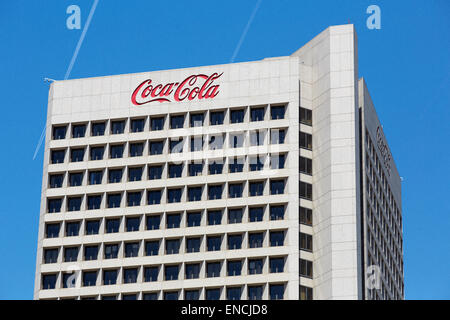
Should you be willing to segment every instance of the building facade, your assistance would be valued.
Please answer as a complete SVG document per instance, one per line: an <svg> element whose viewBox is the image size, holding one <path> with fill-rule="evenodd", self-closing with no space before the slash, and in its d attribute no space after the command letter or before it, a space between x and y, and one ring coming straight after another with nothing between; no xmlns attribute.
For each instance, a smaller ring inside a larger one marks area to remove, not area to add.
<svg viewBox="0 0 450 320"><path fill-rule="evenodd" d="M403 299L403 269L400 178L364 81L358 78L356 35L352 24L328 28L290 56L264 59L260 61L52 82L49 96L34 299L292 299Z"/></svg>

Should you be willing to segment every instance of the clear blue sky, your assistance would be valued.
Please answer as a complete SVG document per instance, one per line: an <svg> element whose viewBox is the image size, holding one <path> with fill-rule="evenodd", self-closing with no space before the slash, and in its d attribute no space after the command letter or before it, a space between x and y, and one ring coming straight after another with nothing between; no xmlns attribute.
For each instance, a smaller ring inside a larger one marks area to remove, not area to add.
<svg viewBox="0 0 450 320"><path fill-rule="evenodd" d="M403 178L403 198L406 299L450 299L450 204L449 148L450 128L449 96L450 0L399 1L349 0L338 1L298 0L263 0L235 61L259 60L265 57L289 55L328 26L350 22L355 24L359 41L359 74L366 79L400 173ZM35 259L41 188L42 149L34 162L32 157L46 118L48 87L43 81L44 77L63 79L82 30L66 29L66 8L73 3L81 6L83 27L93 0L62 0L28 1L0 1L0 89L2 109L0 175L1 212L0 237L0 299L31 299L34 285ZM228 63L257 1L253 0L202 1L100 1L70 78L75 78ZM382 30L367 30L366 25L366 9L372 3L381 7Z"/></svg>

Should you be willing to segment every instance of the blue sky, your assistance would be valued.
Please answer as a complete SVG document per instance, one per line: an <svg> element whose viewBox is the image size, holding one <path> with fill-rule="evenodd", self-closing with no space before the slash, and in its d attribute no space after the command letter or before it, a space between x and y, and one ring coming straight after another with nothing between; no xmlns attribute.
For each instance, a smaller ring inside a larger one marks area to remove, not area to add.
<svg viewBox="0 0 450 320"><path fill-rule="evenodd" d="M267 57L289 55L329 25L353 23L358 33L359 49L359 75L365 77L403 181L404 242L406 299L450 299L450 205L446 200L450 193L449 160L450 117L449 96L450 1L444 0L398 1L372 1L263 0L236 57L236 62L256 60ZM0 253L0 299L31 299L33 293L38 220L39 216L43 154L42 149L34 161L33 154L45 122L48 88L43 78L63 79L81 32L66 29L66 8L72 4L80 5L83 27L93 0L63 0L29 1L0 1L0 90L3 114L0 136L2 142L0 192L1 196ZM197 1L110 1L100 0L70 78L76 78L228 63L232 56L257 0ZM375 3L381 7L381 30L369 30L366 26L366 7Z"/></svg>

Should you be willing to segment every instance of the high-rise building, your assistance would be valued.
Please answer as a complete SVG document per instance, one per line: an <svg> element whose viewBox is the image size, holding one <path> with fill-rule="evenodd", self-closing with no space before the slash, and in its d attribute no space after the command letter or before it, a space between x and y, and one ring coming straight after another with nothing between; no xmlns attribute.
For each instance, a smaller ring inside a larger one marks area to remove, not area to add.
<svg viewBox="0 0 450 320"><path fill-rule="evenodd" d="M400 178L365 83L358 75L356 35L352 24L328 28L290 56L263 59L259 61L52 82L49 95L34 299L364 299L404 299L403 274L401 192Z"/></svg>

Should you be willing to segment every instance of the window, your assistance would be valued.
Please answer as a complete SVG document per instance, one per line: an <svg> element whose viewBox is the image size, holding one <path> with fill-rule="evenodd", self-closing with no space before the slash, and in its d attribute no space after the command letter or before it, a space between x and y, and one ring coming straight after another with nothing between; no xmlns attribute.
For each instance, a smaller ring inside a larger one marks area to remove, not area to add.
<svg viewBox="0 0 450 320"><path fill-rule="evenodd" d="M153 282L157 281L158 278L159 270L157 266L154 266L150 267L145 267L144 270L144 281L147 282Z"/></svg>
<svg viewBox="0 0 450 320"><path fill-rule="evenodd" d="M48 213L54 213L61 212L62 199L49 199L48 202Z"/></svg>
<svg viewBox="0 0 450 320"><path fill-rule="evenodd" d="M139 252L139 242L133 242L129 243L125 243L125 256L126 258L133 257L137 257Z"/></svg>
<svg viewBox="0 0 450 320"><path fill-rule="evenodd" d="M120 220L119 218L115 218L113 219L107 219L106 222L106 233L118 233L119 231L120 224Z"/></svg>
<svg viewBox="0 0 450 320"><path fill-rule="evenodd" d="M202 187L189 187L188 190L188 195L189 201L201 201Z"/></svg>
<svg viewBox="0 0 450 320"><path fill-rule="evenodd" d="M47 274L46 275L42 275L42 289L45 290L51 289L55 289L56 283L57 274Z"/></svg>
<svg viewBox="0 0 450 320"><path fill-rule="evenodd" d="M283 119L285 118L285 106L271 106L271 118L272 120Z"/></svg>
<svg viewBox="0 0 450 320"><path fill-rule="evenodd" d="M243 172L244 163L244 159L242 158L232 158L234 159L230 159L229 168L229 172L232 173Z"/></svg>
<svg viewBox="0 0 450 320"><path fill-rule="evenodd" d="M204 150L203 149L203 143L204 145L203 137L191 137L191 149L190 147L191 152L200 151Z"/></svg>
<svg viewBox="0 0 450 320"><path fill-rule="evenodd" d="M211 111L210 114L210 125L222 125L224 122L224 113L223 111L219 111L215 112Z"/></svg>
<svg viewBox="0 0 450 320"><path fill-rule="evenodd" d="M176 203L181 202L182 190L181 188L177 188L175 189L168 189L168 203Z"/></svg>
<svg viewBox="0 0 450 320"><path fill-rule="evenodd" d="M265 130L256 130L258 131L254 131L250 132L250 145L253 146L259 146L264 144Z"/></svg>
<svg viewBox="0 0 450 320"><path fill-rule="evenodd" d="M284 244L284 232L282 231L271 231L270 234L270 246L283 246Z"/></svg>
<svg viewBox="0 0 450 320"><path fill-rule="evenodd" d="M142 176L143 168L141 167L134 167L128 169L128 180L131 181L140 181L142 180Z"/></svg>
<svg viewBox="0 0 450 320"><path fill-rule="evenodd" d="M108 176L109 183L117 183L121 182L122 179L123 169L109 169L109 178Z"/></svg>
<svg viewBox="0 0 450 320"><path fill-rule="evenodd" d="M178 300L178 291L174 291L172 292L164 292L164 300Z"/></svg>
<svg viewBox="0 0 450 320"><path fill-rule="evenodd" d="M58 249L45 249L44 252L44 263L48 264L49 263L56 263L58 258Z"/></svg>
<svg viewBox="0 0 450 320"><path fill-rule="evenodd" d="M259 248L263 246L263 238L264 236L262 232L258 233L249 233L249 247L252 248Z"/></svg>
<svg viewBox="0 0 450 320"><path fill-rule="evenodd" d="M56 140L65 139L67 128L67 126L56 126L58 127L53 127L53 139Z"/></svg>
<svg viewBox="0 0 450 320"><path fill-rule="evenodd" d="M184 115L175 115L170 117L170 125L171 129L183 128L184 122Z"/></svg>
<svg viewBox="0 0 450 320"><path fill-rule="evenodd" d="M105 259L115 259L118 257L119 245L117 244L105 244L104 249L104 253Z"/></svg>
<svg viewBox="0 0 450 320"><path fill-rule="evenodd" d="M71 150L71 162L79 162L83 161L84 155L84 148L76 148L72 149Z"/></svg>
<svg viewBox="0 0 450 320"><path fill-rule="evenodd" d="M312 261L304 260L305 259L300 259L300 276L311 278L313 277L313 268Z"/></svg>
<svg viewBox="0 0 450 320"><path fill-rule="evenodd" d="M84 124L80 124L78 125L72 125L72 137L75 138L80 138L85 136L86 129L86 125Z"/></svg>
<svg viewBox="0 0 450 320"><path fill-rule="evenodd" d="M86 235L92 235L97 234L99 233L100 221L101 220L87 220L86 223Z"/></svg>
<svg viewBox="0 0 450 320"><path fill-rule="evenodd" d="M200 294L199 290L185 290L185 300L199 300Z"/></svg>
<svg viewBox="0 0 450 320"><path fill-rule="evenodd" d="M53 174L55 175L50 175L49 182L50 189L51 188L60 188L62 187L63 179L64 175L62 174Z"/></svg>
<svg viewBox="0 0 450 320"><path fill-rule="evenodd" d="M173 228L180 228L181 220L181 214L168 214L167 217L167 227L168 229Z"/></svg>
<svg viewBox="0 0 450 320"><path fill-rule="evenodd" d="M208 168L209 166L209 174L213 175L216 174L222 174L223 168L223 161L218 162L214 161L215 162L209 163Z"/></svg>
<svg viewBox="0 0 450 320"><path fill-rule="evenodd" d="M95 210L100 209L101 203L101 195L91 195L89 196L88 197L88 210Z"/></svg>
<svg viewBox="0 0 450 320"><path fill-rule="evenodd" d="M163 141L150 141L150 155L155 155L162 154L163 152L163 148L164 144Z"/></svg>
<svg viewBox="0 0 450 320"><path fill-rule="evenodd" d="M200 268L200 264L198 263L194 263L196 264L186 264L185 267L186 279L194 279L199 278Z"/></svg>
<svg viewBox="0 0 450 320"><path fill-rule="evenodd" d="M121 204L121 195L120 193L118 194L109 194L107 195L108 201L108 208L119 208Z"/></svg>
<svg viewBox="0 0 450 320"><path fill-rule="evenodd" d="M99 248L98 245L94 245L90 246L85 246L84 249L84 258L86 261L97 260L98 256L98 252Z"/></svg>
<svg viewBox="0 0 450 320"><path fill-rule="evenodd" d="M228 209L228 222L229 224L240 223L242 222L243 210L239 208L240 209Z"/></svg>
<svg viewBox="0 0 450 320"><path fill-rule="evenodd" d="M165 269L165 280L178 280L179 268L179 266L178 265L174 265L168 266L166 264Z"/></svg>
<svg viewBox="0 0 450 320"><path fill-rule="evenodd" d="M264 187L264 183L262 182L251 182L249 186L250 186L249 191L249 195L252 196L262 196L263 194Z"/></svg>
<svg viewBox="0 0 450 320"><path fill-rule="evenodd" d="M104 151L104 147L102 146L98 146L100 147L90 147L90 160L101 160L103 159Z"/></svg>
<svg viewBox="0 0 450 320"><path fill-rule="evenodd" d="M254 208L249 208L249 221L252 222L256 222L261 221L263 220L263 216L264 210L262 207L252 207Z"/></svg>
<svg viewBox="0 0 450 320"><path fill-rule="evenodd" d="M51 153L51 163L54 164L62 163L64 162L65 154L65 150L52 150Z"/></svg>
<svg viewBox="0 0 450 320"><path fill-rule="evenodd" d="M284 144L285 142L286 134L286 130L284 129L271 129L270 133L271 135L271 144Z"/></svg>
<svg viewBox="0 0 450 320"><path fill-rule="evenodd" d="M243 185L242 183L238 183L236 184L229 184L229 197L232 198L238 198L242 197L243 189Z"/></svg>
<svg viewBox="0 0 450 320"><path fill-rule="evenodd" d="M209 140L209 149L212 150L218 150L223 149L224 142L225 138L223 134L218 134L214 135L210 135Z"/></svg>
<svg viewBox="0 0 450 320"><path fill-rule="evenodd" d="M124 145L112 145L110 148L110 158L112 159L121 158L123 157Z"/></svg>
<svg viewBox="0 0 450 320"><path fill-rule="evenodd" d="M227 264L227 275L230 276L237 276L241 275L242 263L241 261L228 261Z"/></svg>
<svg viewBox="0 0 450 320"><path fill-rule="evenodd" d="M46 227L46 238L55 238L59 237L60 228L60 224L58 223L53 223L51 224L47 224Z"/></svg>
<svg viewBox="0 0 450 320"><path fill-rule="evenodd" d="M128 192L127 195L127 203L129 207L134 206L139 206L141 201L141 192Z"/></svg>
<svg viewBox="0 0 450 320"><path fill-rule="evenodd" d="M313 250L312 239L312 235L306 234L304 233L300 233L300 237L299 239L300 245L300 249L302 250L311 251Z"/></svg>
<svg viewBox="0 0 450 320"><path fill-rule="evenodd" d="M300 190L300 197L303 198L310 200L312 200L312 186L311 184L300 181L300 186L299 184Z"/></svg>
<svg viewBox="0 0 450 320"><path fill-rule="evenodd" d="M160 228L160 221L161 219L159 215L153 215L151 216L147 216L147 230L156 230Z"/></svg>
<svg viewBox="0 0 450 320"><path fill-rule="evenodd" d="M64 262L74 262L78 260L79 247L67 247L65 248L64 249Z"/></svg>
<svg viewBox="0 0 450 320"><path fill-rule="evenodd" d="M280 273L284 272L284 266L285 262L284 258L280 257L282 258L270 258L269 263L270 269L270 273Z"/></svg>
<svg viewBox="0 0 450 320"><path fill-rule="evenodd" d="M193 227L200 226L201 220L201 212L191 212L187 213L187 226L189 227Z"/></svg>
<svg viewBox="0 0 450 320"><path fill-rule="evenodd" d="M241 287L230 287L232 288L227 288L227 300L240 300L241 296Z"/></svg>
<svg viewBox="0 0 450 320"><path fill-rule="evenodd" d="M207 239L207 250L210 251L220 251L221 247L221 237L219 236L208 236Z"/></svg>
<svg viewBox="0 0 450 320"><path fill-rule="evenodd" d="M123 272L123 281L125 284L128 283L135 283L137 282L138 268L130 268L128 269L124 269Z"/></svg>
<svg viewBox="0 0 450 320"><path fill-rule="evenodd" d="M80 222L67 222L66 225L66 236L69 237L74 236L78 236L79 234Z"/></svg>
<svg viewBox="0 0 450 320"><path fill-rule="evenodd" d="M82 198L80 197L69 197L67 202L68 204L68 211L80 211L81 207Z"/></svg>
<svg viewBox="0 0 450 320"><path fill-rule="evenodd" d="M69 176L69 182L70 186L81 186L83 179L83 173L78 172L76 173L70 173Z"/></svg>
<svg viewBox="0 0 450 320"><path fill-rule="evenodd" d="M206 300L219 300L220 298L220 289L216 288L218 289L206 289Z"/></svg>
<svg viewBox="0 0 450 320"><path fill-rule="evenodd" d="M127 232L130 232L139 231L140 222L140 218L138 217L128 217L130 218L126 218L126 228Z"/></svg>
<svg viewBox="0 0 450 320"><path fill-rule="evenodd" d="M158 131L163 130L164 126L164 117L151 117L151 130L154 131Z"/></svg>
<svg viewBox="0 0 450 320"><path fill-rule="evenodd" d="M251 115L251 121L263 121L264 119L264 107L260 107L258 108L251 108L251 112L250 117Z"/></svg>
<svg viewBox="0 0 450 320"><path fill-rule="evenodd" d="M103 136L105 132L106 123L104 122L99 122L97 123L92 123L92 136Z"/></svg>
<svg viewBox="0 0 450 320"><path fill-rule="evenodd" d="M312 150L312 135L308 134L309 133L300 132L300 148L304 148L310 150Z"/></svg>
<svg viewBox="0 0 450 320"><path fill-rule="evenodd" d="M283 284L270 284L269 288L270 300L282 300L284 297L284 291L285 289Z"/></svg>
<svg viewBox="0 0 450 320"><path fill-rule="evenodd" d="M262 300L263 287L261 286L248 286L248 300Z"/></svg>
<svg viewBox="0 0 450 320"><path fill-rule="evenodd" d="M221 263L219 262L208 262L206 267L207 275L208 278L215 277L219 277L220 275Z"/></svg>
<svg viewBox="0 0 450 320"><path fill-rule="evenodd" d="M137 300L137 295L135 294L122 294L122 300Z"/></svg>
<svg viewBox="0 0 450 320"><path fill-rule="evenodd" d="M158 300L158 294L156 293L143 293L142 299L145 300Z"/></svg>
<svg viewBox="0 0 450 320"><path fill-rule="evenodd" d="M181 138L173 138L169 140L169 152L172 153L182 153L183 151L183 139Z"/></svg>
<svg viewBox="0 0 450 320"><path fill-rule="evenodd" d="M143 155L144 143L130 143L129 151L130 155L128 156L132 157L136 157L141 156Z"/></svg>
<svg viewBox="0 0 450 320"><path fill-rule="evenodd" d="M89 174L89 183L90 185L94 185L101 184L102 183L103 171L90 171Z"/></svg>
<svg viewBox="0 0 450 320"><path fill-rule="evenodd" d="M117 281L118 270L104 270L103 275L103 284L106 285L115 285Z"/></svg>
<svg viewBox="0 0 450 320"><path fill-rule="evenodd" d="M155 166L149 166L149 178L150 180L154 180L161 179L162 175L163 166L161 165L157 165Z"/></svg>
<svg viewBox="0 0 450 320"><path fill-rule="evenodd" d="M182 176L183 166L182 164L169 164L169 178L178 178Z"/></svg>
<svg viewBox="0 0 450 320"><path fill-rule="evenodd" d="M313 300L313 289L309 287L307 287L300 285L300 300Z"/></svg>
<svg viewBox="0 0 450 320"><path fill-rule="evenodd" d="M250 171L258 171L263 170L264 166L264 157L260 156L255 156L257 157L250 157L249 163Z"/></svg>
<svg viewBox="0 0 450 320"><path fill-rule="evenodd" d="M132 120L131 121L131 131L132 133L141 132L144 130L145 119L134 119Z"/></svg>
<svg viewBox="0 0 450 320"><path fill-rule="evenodd" d="M200 237L195 237L197 238L187 238L186 241L186 251L189 253L198 252L200 251L200 247L201 239Z"/></svg>
<svg viewBox="0 0 450 320"><path fill-rule="evenodd" d="M180 245L180 240L178 239L171 239L165 241L166 245L166 254L177 254L179 253Z"/></svg>
<svg viewBox="0 0 450 320"><path fill-rule="evenodd" d="M120 134L124 133L125 123L124 119L119 121L112 121L111 124L111 133L114 134Z"/></svg>
<svg viewBox="0 0 450 320"><path fill-rule="evenodd" d="M280 194L284 194L285 185L285 181L283 180L271 180L270 182L270 186L271 194L274 195Z"/></svg>
<svg viewBox="0 0 450 320"><path fill-rule="evenodd" d="M190 163L189 166L189 175L192 176L198 176L202 174L203 168L203 163Z"/></svg>
<svg viewBox="0 0 450 320"><path fill-rule="evenodd" d="M270 158L271 165L271 169L283 169L285 168L285 164L286 156L285 154L273 154L275 155L271 155L271 160Z"/></svg>
<svg viewBox="0 0 450 320"><path fill-rule="evenodd" d="M237 110L231 110L231 123L240 123L244 122L244 111L243 109L239 109Z"/></svg>
<svg viewBox="0 0 450 320"><path fill-rule="evenodd" d="M235 148L239 148L243 147L244 143L244 134L242 133L238 134L231 134L229 135L230 143L230 147Z"/></svg>
<svg viewBox="0 0 450 320"><path fill-rule="evenodd" d="M152 190L148 191L148 203L149 205L153 205L160 204L161 202L162 190Z"/></svg>
<svg viewBox="0 0 450 320"><path fill-rule="evenodd" d="M300 219L300 223L303 224L312 226L312 211L313 210L302 207L300 207L299 210Z"/></svg>
<svg viewBox="0 0 450 320"><path fill-rule="evenodd" d="M208 185L208 199L211 200L221 199L222 197L222 192L223 186L221 185Z"/></svg>
<svg viewBox="0 0 450 320"><path fill-rule="evenodd" d="M300 123L306 124L307 125L312 126L312 111L304 108L300 107Z"/></svg>
<svg viewBox="0 0 450 320"><path fill-rule="evenodd" d="M221 224L222 216L222 212L219 210L211 210L213 211L208 211L208 225L219 225Z"/></svg>
<svg viewBox="0 0 450 320"><path fill-rule="evenodd" d="M199 113L195 114L191 114L190 117L190 127L200 127L204 125L204 114L202 113Z"/></svg>
<svg viewBox="0 0 450 320"><path fill-rule="evenodd" d="M155 241L147 241L145 244L146 256L155 256L159 254L159 252L160 242L157 240L153 240Z"/></svg>
<svg viewBox="0 0 450 320"><path fill-rule="evenodd" d="M311 175L312 173L312 160L307 158L301 157L300 157L299 161L300 173L303 173Z"/></svg>
<svg viewBox="0 0 450 320"><path fill-rule="evenodd" d="M228 249L230 250L241 249L242 247L242 235L240 234L236 235L228 235Z"/></svg>
<svg viewBox="0 0 450 320"><path fill-rule="evenodd" d="M248 262L248 267L249 271L248 272L250 275L255 274L262 274L263 264L263 259L249 259Z"/></svg>

